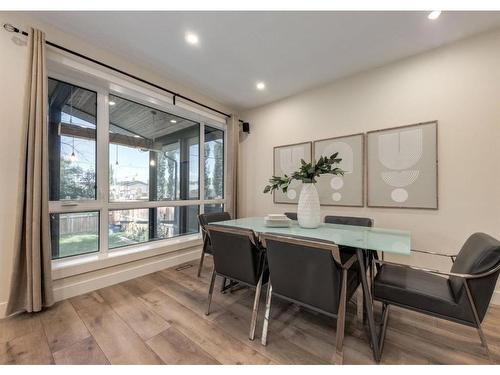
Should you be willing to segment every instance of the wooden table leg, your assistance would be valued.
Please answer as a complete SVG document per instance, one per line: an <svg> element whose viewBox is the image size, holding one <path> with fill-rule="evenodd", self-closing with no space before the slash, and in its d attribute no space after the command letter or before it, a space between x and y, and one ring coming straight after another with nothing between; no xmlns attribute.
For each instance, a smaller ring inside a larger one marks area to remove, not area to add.
<svg viewBox="0 0 500 375"><path fill-rule="evenodd" d="M378 363L380 360L380 356L375 323L373 309L373 305L371 293L370 289L368 285L363 251L361 248L356 250L361 276L361 280L364 299L364 303L367 317L374 360ZM371 257L370 251L369 256Z"/></svg>

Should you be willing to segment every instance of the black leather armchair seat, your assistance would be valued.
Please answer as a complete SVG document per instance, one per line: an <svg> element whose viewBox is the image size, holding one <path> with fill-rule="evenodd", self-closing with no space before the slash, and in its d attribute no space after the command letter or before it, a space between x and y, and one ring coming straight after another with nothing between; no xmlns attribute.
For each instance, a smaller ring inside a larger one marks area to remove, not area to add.
<svg viewBox="0 0 500 375"><path fill-rule="evenodd" d="M396 305L433 315L450 320L453 320L466 325L474 326L474 320L472 311L469 305L465 305L457 303L448 279L443 277L422 271L390 265L384 265L375 278L374 289L374 293L379 301L389 304Z"/></svg>

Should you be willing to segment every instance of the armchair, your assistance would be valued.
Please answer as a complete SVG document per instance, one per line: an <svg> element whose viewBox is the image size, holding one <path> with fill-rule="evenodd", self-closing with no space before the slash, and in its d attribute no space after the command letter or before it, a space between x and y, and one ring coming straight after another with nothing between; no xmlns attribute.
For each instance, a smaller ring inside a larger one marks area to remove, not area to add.
<svg viewBox="0 0 500 375"><path fill-rule="evenodd" d="M484 233L475 233L469 237L457 255L448 255L425 251L416 252L449 257L453 263L451 270L447 272L421 267L406 265L379 260L374 260L381 267L374 281L374 299L383 302L382 325L379 341L380 352L382 352L388 321L390 304L468 326L476 328L482 344L489 355L487 342L481 327L481 323L487 311L500 271L500 242L494 238Z"/></svg>

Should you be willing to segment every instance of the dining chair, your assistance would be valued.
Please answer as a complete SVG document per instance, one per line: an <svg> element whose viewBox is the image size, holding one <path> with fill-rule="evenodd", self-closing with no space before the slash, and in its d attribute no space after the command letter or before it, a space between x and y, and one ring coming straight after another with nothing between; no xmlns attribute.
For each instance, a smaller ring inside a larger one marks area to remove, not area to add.
<svg viewBox="0 0 500 375"><path fill-rule="evenodd" d="M266 251L260 244L255 234L252 230L219 226L213 224L207 225L207 229L212 242L214 265L209 288L206 315L209 315L212 296L216 276L221 276L228 279L251 287L255 287L255 293L250 327L249 340L254 339L258 311L262 285L268 281L268 276L266 258Z"/></svg>
<svg viewBox="0 0 500 375"><path fill-rule="evenodd" d="M342 352L345 324L346 304L359 284L358 273L353 266L356 262L357 258L354 252L341 252L335 243L286 236L269 233L261 235L262 245L266 247L269 270L269 281L266 300L266 307L261 341L263 345L267 345L267 335L270 318L271 301L274 296L337 319L336 344L335 362L342 362Z"/></svg>
<svg viewBox="0 0 500 375"><path fill-rule="evenodd" d="M488 345L481 326L493 294L500 271L500 241L484 233L474 233L467 240L457 255L451 255L419 250L411 250L414 252L446 257L452 260L451 272L447 272L377 260L381 267L374 281L374 296L375 300L382 302L382 325L379 348L381 354L388 323L389 307L393 305L472 327L477 329L482 345L490 357Z"/></svg>
<svg viewBox="0 0 500 375"><path fill-rule="evenodd" d="M367 227L373 227L374 221L373 219L364 217L338 216L330 216L326 215L324 219L325 224L326 223L344 225L360 226ZM370 270L370 278L368 278L373 286L374 269L372 260L370 255L378 257L377 253L370 254L366 251L363 251L365 255L365 262L366 268ZM356 302L358 319L361 321L365 320L364 310L363 303L363 298L360 290L358 294ZM382 259L384 259L383 256L383 251L382 254Z"/></svg>
<svg viewBox="0 0 500 375"><path fill-rule="evenodd" d="M325 223L345 225L361 226L368 227L372 227L374 222L373 219L369 218L361 217L339 216L325 216L324 221Z"/></svg>
<svg viewBox="0 0 500 375"><path fill-rule="evenodd" d="M297 213L295 212L285 212L284 215L286 215L289 219L297 221L295 220L299 219L297 217Z"/></svg>
<svg viewBox="0 0 500 375"><path fill-rule="evenodd" d="M201 227L203 243L202 251L199 263L198 271L197 276L200 277L205 255L207 254L212 255L213 253L211 242L206 227L210 223L223 221L227 220L231 220L231 215L227 212L214 212L212 213L205 213L198 215L198 220Z"/></svg>

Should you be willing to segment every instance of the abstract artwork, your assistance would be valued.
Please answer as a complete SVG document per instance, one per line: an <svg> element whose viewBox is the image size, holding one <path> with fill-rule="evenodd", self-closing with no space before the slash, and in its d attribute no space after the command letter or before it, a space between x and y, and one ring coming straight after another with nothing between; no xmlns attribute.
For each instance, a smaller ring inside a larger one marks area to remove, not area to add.
<svg viewBox="0 0 500 375"><path fill-rule="evenodd" d="M367 133L368 185L368 207L392 207L438 209L437 179L438 175L437 152L437 121L369 132Z"/></svg>
<svg viewBox="0 0 500 375"><path fill-rule="evenodd" d="M319 177L316 185L320 200L320 205L357 206L364 206L364 134L356 134L352 135L321 140L314 141L314 159L317 160L322 156L329 156L336 152L340 154L337 156L342 159L338 167L345 171L343 176L338 176L324 175Z"/></svg>
<svg viewBox="0 0 500 375"><path fill-rule="evenodd" d="M302 158L307 162L311 162L312 142L305 142L296 144L274 147L274 168L273 175L278 176L290 175L299 168L301 164L300 162ZM286 194L280 191L274 191L274 203L285 203L294 204L298 203L300 193L302 186L301 182L294 180L289 186Z"/></svg>

